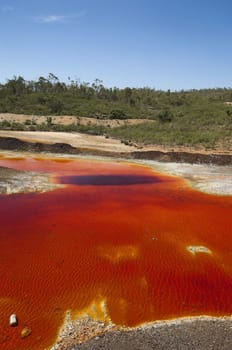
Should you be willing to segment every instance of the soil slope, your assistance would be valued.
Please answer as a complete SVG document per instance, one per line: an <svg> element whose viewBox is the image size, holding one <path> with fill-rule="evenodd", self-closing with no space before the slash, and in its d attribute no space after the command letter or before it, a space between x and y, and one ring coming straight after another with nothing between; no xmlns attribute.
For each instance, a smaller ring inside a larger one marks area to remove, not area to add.
<svg viewBox="0 0 232 350"><path fill-rule="evenodd" d="M75 154L84 154L125 158L132 159L139 159L156 160L166 162L176 162L199 163L223 165L232 165L232 152L224 151L220 149L214 151L204 150L198 150L190 148L168 148L153 145L144 147L140 146L132 145L131 146L123 144L118 140L105 138L104 136L97 136L78 133L39 132L7 131L0 131L0 149L5 150L60 153Z"/></svg>

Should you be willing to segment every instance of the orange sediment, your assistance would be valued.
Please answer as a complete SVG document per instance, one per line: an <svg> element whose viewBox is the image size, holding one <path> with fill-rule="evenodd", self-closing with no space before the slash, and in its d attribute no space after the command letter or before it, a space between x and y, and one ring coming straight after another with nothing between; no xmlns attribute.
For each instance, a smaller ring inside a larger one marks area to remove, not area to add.
<svg viewBox="0 0 232 350"><path fill-rule="evenodd" d="M36 350L47 348L54 342L59 328L63 322L66 310L70 309L77 313L104 300L108 316L116 324L132 326L146 322L186 316L205 315L223 316L232 314L232 198L204 194L196 191L187 186L185 181L179 178L162 175L149 168L131 164L84 160L72 160L64 162L50 159L7 159L1 158L0 165L22 170L44 171L54 174L56 181L65 184L65 187L51 192L35 194L0 195L0 346L2 350L12 349L23 350L27 349ZM8 325L9 315L16 312L19 322L18 327L12 328ZM33 331L28 337L21 339L21 332L26 326Z"/></svg>

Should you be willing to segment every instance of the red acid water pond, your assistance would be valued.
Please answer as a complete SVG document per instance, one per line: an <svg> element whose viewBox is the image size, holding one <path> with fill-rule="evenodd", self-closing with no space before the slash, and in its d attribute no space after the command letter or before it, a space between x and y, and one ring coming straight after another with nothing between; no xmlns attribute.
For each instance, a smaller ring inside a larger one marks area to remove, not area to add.
<svg viewBox="0 0 232 350"><path fill-rule="evenodd" d="M59 182L67 185L63 188L45 193L5 195L0 196L0 346L1 350L41 350L52 345L63 321L66 310L80 311L92 304L103 300L110 319L117 324L132 326L149 321L194 315L232 315L232 197L213 196L201 193L189 188L184 180L159 174L150 168L131 164L84 160L61 161L53 159L7 159L1 158L0 165L17 169L43 171L54 174ZM9 327L8 320L11 313L17 313L19 320L19 326L15 328ZM32 334L27 338L21 340L20 333L24 325L32 329ZM204 252L193 253L186 248L190 246L202 246L208 249Z"/></svg>

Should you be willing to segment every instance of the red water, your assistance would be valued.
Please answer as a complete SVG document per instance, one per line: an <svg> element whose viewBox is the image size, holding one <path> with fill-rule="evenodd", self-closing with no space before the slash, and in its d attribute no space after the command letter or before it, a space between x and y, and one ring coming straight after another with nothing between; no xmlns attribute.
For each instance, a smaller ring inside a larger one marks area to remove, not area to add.
<svg viewBox="0 0 232 350"><path fill-rule="evenodd" d="M33 159L0 159L0 165L11 167L16 169L45 171L57 175L57 182L68 184L65 188L41 194L19 194L0 197L0 350L41 350L52 344L63 321L66 310L81 311L96 301L104 300L108 314L112 321L118 324L133 326L144 322L193 315L232 315L232 197L212 196L195 191L188 187L183 180L159 174L148 168L125 163L97 162L84 160L68 161ZM211 250L213 254L199 253L192 255L185 247L190 246L204 246ZM19 320L19 327L9 328L8 321L10 313L17 313ZM19 334L25 325L32 329L32 334L27 338L22 340Z"/></svg>

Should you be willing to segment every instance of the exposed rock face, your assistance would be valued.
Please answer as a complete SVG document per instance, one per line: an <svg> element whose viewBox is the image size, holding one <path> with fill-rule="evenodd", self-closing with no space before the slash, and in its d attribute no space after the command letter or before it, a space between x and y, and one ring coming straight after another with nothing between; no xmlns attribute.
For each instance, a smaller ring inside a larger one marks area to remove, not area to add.
<svg viewBox="0 0 232 350"><path fill-rule="evenodd" d="M26 172L0 166L0 194L26 193L29 192L43 192L50 191L58 187L60 185L53 184L51 180L50 175L40 173L32 172Z"/></svg>

